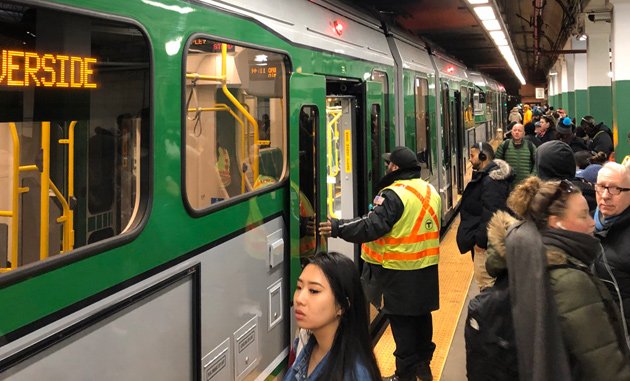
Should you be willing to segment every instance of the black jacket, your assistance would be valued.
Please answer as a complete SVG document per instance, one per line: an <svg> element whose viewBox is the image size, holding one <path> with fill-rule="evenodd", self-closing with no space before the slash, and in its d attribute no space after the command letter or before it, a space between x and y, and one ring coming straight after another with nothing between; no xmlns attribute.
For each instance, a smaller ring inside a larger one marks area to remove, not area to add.
<svg viewBox="0 0 630 381"><path fill-rule="evenodd" d="M465 189L462 197L460 213L461 219L456 238L459 249L462 254L468 252L476 245L482 248L487 248L487 223L497 210L507 210L506 201L509 194L509 187L513 177L511 168L508 163L502 160L496 159L480 171L475 171L470 182Z"/></svg>
<svg viewBox="0 0 630 381"><path fill-rule="evenodd" d="M615 300L619 303L619 294L623 303L623 310L627 326L630 331L630 206L619 215L617 219L609 226L604 230L595 233L600 239L604 252L605 259L601 255L595 263L595 272L604 282ZM611 272L614 277L619 288L618 294L612 281Z"/></svg>
<svg viewBox="0 0 630 381"><path fill-rule="evenodd" d="M588 151L588 147L586 142L583 139L576 136L573 136L572 140L568 143L575 154L575 152L584 151Z"/></svg>
<svg viewBox="0 0 630 381"><path fill-rule="evenodd" d="M604 152L608 157L613 150L614 150L612 138L612 133L608 127L602 123L601 123L596 126L592 139L589 145L589 150L596 152Z"/></svg>
<svg viewBox="0 0 630 381"><path fill-rule="evenodd" d="M365 263L369 269L372 277L371 282L376 282L376 286L383 292L384 311L389 314L411 316L423 315L439 308L439 296L438 265L430 266L422 269L405 271L386 269L381 266ZM402 215L405 206L393 190L382 190L379 194L383 199L376 203L374 209L366 215L352 219L346 220L331 219L332 225L331 237L339 237L347 241L355 243L363 243L375 240L387 234ZM381 190L395 181L416 178L420 176L419 170L399 170L383 176L378 186Z"/></svg>

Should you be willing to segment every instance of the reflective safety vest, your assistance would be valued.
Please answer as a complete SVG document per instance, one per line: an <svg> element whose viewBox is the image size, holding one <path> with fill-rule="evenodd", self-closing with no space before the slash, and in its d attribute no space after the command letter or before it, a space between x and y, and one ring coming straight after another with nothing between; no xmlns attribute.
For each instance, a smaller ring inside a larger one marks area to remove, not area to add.
<svg viewBox="0 0 630 381"><path fill-rule="evenodd" d="M404 210L401 217L394 225L389 233L379 239L363 244L361 258L369 263L378 264L387 269L402 270L415 270L438 264L439 254L439 240L441 205L441 199L434 187L419 178L410 180L399 180L385 188L394 191L401 200L404 206Z"/></svg>

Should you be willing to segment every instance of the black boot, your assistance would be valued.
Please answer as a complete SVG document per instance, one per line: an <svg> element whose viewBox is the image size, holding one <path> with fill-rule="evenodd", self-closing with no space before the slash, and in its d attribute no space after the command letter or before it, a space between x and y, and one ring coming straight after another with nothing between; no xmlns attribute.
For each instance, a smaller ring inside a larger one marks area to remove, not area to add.
<svg viewBox="0 0 630 381"><path fill-rule="evenodd" d="M430 361L422 361L419 366L417 372L418 379L421 381L432 381L433 377L430 366Z"/></svg>

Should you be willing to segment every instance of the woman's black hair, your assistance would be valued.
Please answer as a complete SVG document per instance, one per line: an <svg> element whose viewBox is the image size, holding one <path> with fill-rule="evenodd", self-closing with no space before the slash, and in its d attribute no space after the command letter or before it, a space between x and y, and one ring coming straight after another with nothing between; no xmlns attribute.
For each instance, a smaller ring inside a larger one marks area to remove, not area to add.
<svg viewBox="0 0 630 381"><path fill-rule="evenodd" d="M325 381L361 381L354 372L358 363L365 367L373 381L381 381L380 372L373 351L368 329L369 323L368 308L356 265L348 258L337 252L323 253L319 252L308 263L319 267L327 278L336 301L342 311L340 320L325 368L318 380Z"/></svg>

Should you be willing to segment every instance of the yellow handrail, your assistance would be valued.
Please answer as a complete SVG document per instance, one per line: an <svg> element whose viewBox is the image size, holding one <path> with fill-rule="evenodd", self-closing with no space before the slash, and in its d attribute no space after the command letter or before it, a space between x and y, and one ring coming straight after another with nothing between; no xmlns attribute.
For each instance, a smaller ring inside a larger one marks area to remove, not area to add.
<svg viewBox="0 0 630 381"><path fill-rule="evenodd" d="M339 154L338 149L333 149L333 142L339 140L338 122L343 114L342 109L332 108L327 108L326 110L328 123L327 124L326 134L327 142L326 141L327 149L327 167L328 171L327 176L327 203L329 215L333 218L338 218L334 210L334 184L332 178L336 177L339 172ZM329 121L328 119L329 115L333 117Z"/></svg>
<svg viewBox="0 0 630 381"><path fill-rule="evenodd" d="M42 129L41 133L42 139L41 145L42 153L42 165L40 179L41 179L40 200L40 260L46 259L48 257L49 239L49 195L50 165L50 122L43 121L42 124Z"/></svg>
<svg viewBox="0 0 630 381"><path fill-rule="evenodd" d="M186 73L186 78L193 80L193 83L198 80L208 80L221 82L222 86L222 91L229 100L245 117L249 123L253 126L254 136L254 149L252 169L254 179L257 179L259 174L259 145L270 145L269 141L259 141L258 128L258 123L241 103L231 93L227 86L227 44L221 43L221 75L217 76L208 75L204 75L196 73ZM241 142L242 156L242 162L245 162L246 137L244 128ZM245 192L245 176L242 174L242 192ZM234 112L228 107L231 114L236 117ZM238 117L239 122L244 126Z"/></svg>
<svg viewBox="0 0 630 381"><path fill-rule="evenodd" d="M19 161L20 153L20 144L16 124L9 123L13 144L13 166L12 175L13 179L12 194L12 211L0 211L0 217L12 217L12 227L11 236L12 240L10 256L10 268L2 269L3 271L16 269L18 261L19 205L19 194L29 192L29 187L19 187L20 173L28 171L41 171L40 178L42 186L40 192L40 260L48 257L49 239L49 193L51 189L62 205L63 213L56 221L64 224L63 230L62 253L72 250L74 245L73 212L68 202L50 178L50 122L42 122L42 140L41 144L42 154L42 168L38 168L37 165L20 165ZM59 143L69 145L68 182L68 199L74 196L74 129L77 122L72 120L69 127L69 134L68 139L60 139Z"/></svg>
<svg viewBox="0 0 630 381"><path fill-rule="evenodd" d="M75 160L74 154L75 152L75 129L77 122L72 120L68 128L68 138L59 140L59 144L68 144L68 199L64 199L62 194L58 190L52 181L50 183L51 187L62 204L63 206L63 215L56 221L60 223L64 223L62 243L62 253L70 251L74 248L74 236L73 217L74 211L70 208L68 200L74 198Z"/></svg>
<svg viewBox="0 0 630 381"><path fill-rule="evenodd" d="M68 199L74 197L74 174L75 170L74 165L74 147L75 141L74 132L77 121L71 121L68 132L68 139L59 139L59 144L68 144Z"/></svg>
<svg viewBox="0 0 630 381"><path fill-rule="evenodd" d="M206 107L188 108L187 112L194 112L217 111L228 111L233 117L241 126L242 135L241 142L241 164L245 162L245 133L246 135L245 125L241 118L226 104L219 103L212 107ZM241 193L245 193L245 187L246 183L245 179L245 175L241 170Z"/></svg>
<svg viewBox="0 0 630 381"><path fill-rule="evenodd" d="M52 180L49 179L49 185L55 195L62 205L62 214L56 221L59 223L63 223L63 229L62 248L61 253L63 253L71 251L73 247L73 234L74 232L72 227L73 221L73 212L70 208L68 203L61 193Z"/></svg>
<svg viewBox="0 0 630 381"><path fill-rule="evenodd" d="M28 188L23 188L19 186L19 181L20 165L19 161L20 155L20 144L16 124L11 122L9 125L13 144L12 197L12 210L8 211L0 211L0 216L7 217L11 217L11 244L9 260L10 262L10 270L17 268L18 258L18 242L19 232L18 228L19 224L19 194L28 191Z"/></svg>
<svg viewBox="0 0 630 381"><path fill-rule="evenodd" d="M227 44L222 43L222 65L221 69L222 87L223 92L230 101L245 117L253 127L254 135L254 141L253 174L253 178L257 180L259 173L259 160L258 156L259 152L258 141L258 123L236 98L232 95L227 86Z"/></svg>

